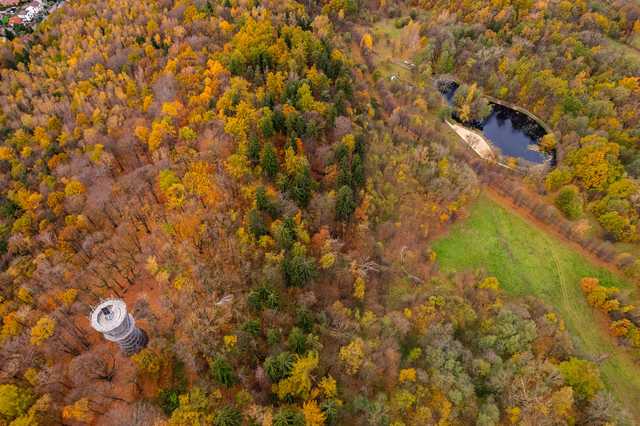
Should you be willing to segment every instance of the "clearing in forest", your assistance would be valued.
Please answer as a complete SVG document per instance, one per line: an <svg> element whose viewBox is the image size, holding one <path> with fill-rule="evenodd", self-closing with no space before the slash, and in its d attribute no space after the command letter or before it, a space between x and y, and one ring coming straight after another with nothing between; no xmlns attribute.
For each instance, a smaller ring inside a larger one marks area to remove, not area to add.
<svg viewBox="0 0 640 426"><path fill-rule="evenodd" d="M578 352L591 359L606 358L601 365L604 380L610 390L632 414L636 420L640 420L640 367L636 365L627 351L618 345L609 334L598 313L587 304L581 291L579 282L582 277L591 276L600 279L602 285L619 287L621 292L630 293L635 291L633 285L609 271L594 265L586 258L555 237L535 227L516 214L507 210L483 194L472 207L469 217L453 226L450 232L439 239L433 244L441 269L446 272L474 269L485 269L488 274L497 277L505 291L514 295L535 295L557 310L566 323Z"/></svg>

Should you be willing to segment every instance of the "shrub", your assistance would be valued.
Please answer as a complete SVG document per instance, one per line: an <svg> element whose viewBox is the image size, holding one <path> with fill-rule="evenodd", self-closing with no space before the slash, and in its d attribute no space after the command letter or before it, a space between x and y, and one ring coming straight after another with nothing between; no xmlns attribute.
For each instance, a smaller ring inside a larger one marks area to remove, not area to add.
<svg viewBox="0 0 640 426"><path fill-rule="evenodd" d="M548 191L554 192L564 185L566 185L570 183L573 177L572 172L567 168L560 167L554 170L548 174L545 180L545 186Z"/></svg>
<svg viewBox="0 0 640 426"><path fill-rule="evenodd" d="M598 221L611 237L617 241L625 241L630 242L637 239L636 230L636 226L630 223L629 218L620 214L616 211L611 211L598 217Z"/></svg>
<svg viewBox="0 0 640 426"><path fill-rule="evenodd" d="M280 343L281 337L280 330L277 328L269 328L267 331L267 342L270 346L274 346Z"/></svg>
<svg viewBox="0 0 640 426"><path fill-rule="evenodd" d="M585 400L591 400L604 386L601 380L597 366L591 362L573 357L569 360L559 364L558 368L564 378L565 382L573 388L579 398Z"/></svg>
<svg viewBox="0 0 640 426"><path fill-rule="evenodd" d="M576 220L583 214L583 202L578 188L573 185L567 185L560 190L554 201L557 208L570 220Z"/></svg>
<svg viewBox="0 0 640 426"><path fill-rule="evenodd" d="M249 305L255 310L259 311L265 308L272 309L277 309L279 306L279 296L277 292L271 288L265 285L259 287L254 289L249 293L248 300Z"/></svg>
<svg viewBox="0 0 640 426"><path fill-rule="evenodd" d="M397 18L394 22L394 24L395 28L400 29L406 26L410 21L410 17L405 17L403 18Z"/></svg>
<svg viewBox="0 0 640 426"><path fill-rule="evenodd" d="M174 410L178 408L179 404L179 392L174 389L163 389L158 396L158 403L161 408L165 414L169 416Z"/></svg>
<svg viewBox="0 0 640 426"><path fill-rule="evenodd" d="M252 319L245 322L242 327L242 331L243 331L253 336L259 336L261 332L261 325L260 320L256 319Z"/></svg>

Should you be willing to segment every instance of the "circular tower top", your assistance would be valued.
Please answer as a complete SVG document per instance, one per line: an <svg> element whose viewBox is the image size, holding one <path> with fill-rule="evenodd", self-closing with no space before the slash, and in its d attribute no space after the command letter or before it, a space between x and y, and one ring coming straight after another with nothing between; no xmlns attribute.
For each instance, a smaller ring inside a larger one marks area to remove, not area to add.
<svg viewBox="0 0 640 426"><path fill-rule="evenodd" d="M127 318L127 309L124 301L117 299L107 299L99 304L91 313L91 324L94 329L102 333L107 333L119 327Z"/></svg>

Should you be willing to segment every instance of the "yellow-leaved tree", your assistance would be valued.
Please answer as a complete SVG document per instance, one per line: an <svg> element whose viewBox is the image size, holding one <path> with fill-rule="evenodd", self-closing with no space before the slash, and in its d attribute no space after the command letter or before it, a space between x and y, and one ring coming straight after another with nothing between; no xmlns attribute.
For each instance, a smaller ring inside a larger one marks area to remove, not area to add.
<svg viewBox="0 0 640 426"><path fill-rule="evenodd" d="M277 385L277 393L280 399L284 399L290 396L306 398L308 397L312 386L311 373L318 365L319 361L319 357L318 353L314 351L310 351L306 356L298 358L294 364L290 376L280 381Z"/></svg>
<svg viewBox="0 0 640 426"><path fill-rule="evenodd" d="M360 338L356 338L347 345L341 348L339 354L340 360L345 364L345 368L348 374L354 375L357 374L364 360L364 341Z"/></svg>
<svg viewBox="0 0 640 426"><path fill-rule="evenodd" d="M42 316L38 321L31 330L31 336L30 340L31 344L37 346L41 344L52 336L55 332L56 325L56 321L52 318L48 316Z"/></svg>
<svg viewBox="0 0 640 426"><path fill-rule="evenodd" d="M320 426L325 425L326 415L321 409L318 404L315 400L306 401L303 405L303 412L306 426Z"/></svg>
<svg viewBox="0 0 640 426"><path fill-rule="evenodd" d="M361 42L361 46L366 49L370 51L373 47L373 40L372 36L368 33L366 33L362 38Z"/></svg>

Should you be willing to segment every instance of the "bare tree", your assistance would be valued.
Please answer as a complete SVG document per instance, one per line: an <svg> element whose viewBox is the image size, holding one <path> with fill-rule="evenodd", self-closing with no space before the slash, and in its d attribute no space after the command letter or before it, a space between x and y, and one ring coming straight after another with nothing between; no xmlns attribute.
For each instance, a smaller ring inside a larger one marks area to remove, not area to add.
<svg viewBox="0 0 640 426"><path fill-rule="evenodd" d="M76 386L83 385L95 381L104 381L111 382L114 378L116 367L116 359L111 350L107 346L103 346L97 350L86 352L76 357L69 363L68 374L70 378Z"/></svg>
<svg viewBox="0 0 640 426"><path fill-rule="evenodd" d="M113 405L111 409L102 416L97 423L97 426L146 426L158 424L164 417L159 407L145 401L139 401L132 404L119 403Z"/></svg>

